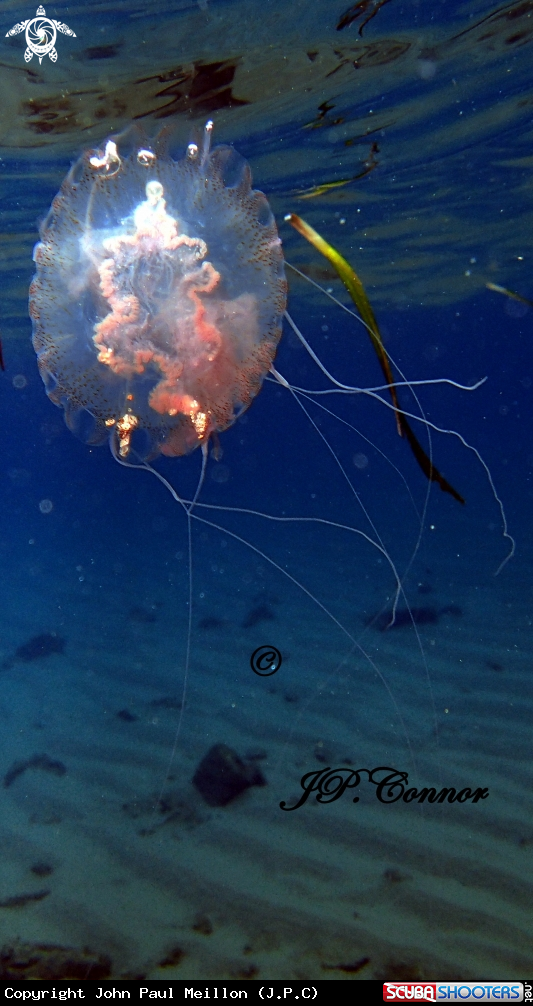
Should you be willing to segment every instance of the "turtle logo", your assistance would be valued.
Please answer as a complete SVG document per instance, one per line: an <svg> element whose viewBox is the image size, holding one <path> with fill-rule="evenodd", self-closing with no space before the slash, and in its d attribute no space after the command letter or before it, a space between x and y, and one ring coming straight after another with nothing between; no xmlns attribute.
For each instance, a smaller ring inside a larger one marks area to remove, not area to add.
<svg viewBox="0 0 533 1006"><path fill-rule="evenodd" d="M18 23L7 32L5 37L16 35L25 30L25 34L27 45L24 55L25 62L29 62L35 53L41 64L43 56L48 55L53 62L57 61L58 56L55 46L57 31L76 38L75 33L65 24L46 17L44 7L38 6L35 17L23 22Z"/></svg>

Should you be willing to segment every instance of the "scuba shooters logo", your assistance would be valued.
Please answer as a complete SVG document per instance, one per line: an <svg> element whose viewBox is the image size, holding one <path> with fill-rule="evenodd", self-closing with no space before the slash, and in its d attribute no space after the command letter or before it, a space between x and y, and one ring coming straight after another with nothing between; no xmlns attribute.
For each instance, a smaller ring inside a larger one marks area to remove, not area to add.
<svg viewBox="0 0 533 1006"><path fill-rule="evenodd" d="M5 37L14 36L25 30L27 46L24 55L25 62L30 62L34 54L38 56L40 64L45 55L49 55L51 61L56 63L58 56L55 46L58 31L64 34L76 37L75 33L65 24L53 19L47 18L45 8L39 5L36 12L36 17L16 24L7 32Z"/></svg>
<svg viewBox="0 0 533 1006"><path fill-rule="evenodd" d="M414 1000L453 1002L485 1002L508 1001L521 1002L528 998L527 993L530 983L523 981L499 982L486 982L482 981L474 982L448 983L420 981L403 983L387 982L383 983L383 1001L388 1002L396 1001L403 1002Z"/></svg>
<svg viewBox="0 0 533 1006"><path fill-rule="evenodd" d="M416 788L408 786L408 773L385 766L370 769L341 766L333 769L329 767L309 772L303 775L300 782L303 792L299 800L292 806L288 806L286 801L280 801L280 809L288 811L296 810L304 805L313 792L316 796L316 801L320 803L332 803L339 799L347 789L357 789L365 776L376 788L376 796L379 802L387 804L399 802L462 803L469 801L476 803L489 797L489 788L479 788L473 789L466 787L458 791L453 787L443 787L438 790L433 787ZM357 803L360 796L353 796L352 802Z"/></svg>

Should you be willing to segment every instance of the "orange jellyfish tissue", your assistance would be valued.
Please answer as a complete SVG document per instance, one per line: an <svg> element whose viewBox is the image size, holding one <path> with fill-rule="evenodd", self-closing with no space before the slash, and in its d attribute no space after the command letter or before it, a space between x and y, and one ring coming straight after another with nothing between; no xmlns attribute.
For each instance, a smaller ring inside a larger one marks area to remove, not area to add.
<svg viewBox="0 0 533 1006"><path fill-rule="evenodd" d="M135 128L107 141L103 150L85 152L70 170L42 226L34 254L36 272L30 291L33 342L46 391L53 402L64 409L68 427L88 444L109 442L114 454L126 459L133 447L136 457L149 460L159 453L176 457L206 443L211 434L229 427L257 393L276 353L286 301L284 262L275 221L264 193L252 189L249 164L230 146L210 147L211 122L207 124L201 146L190 142L183 160L171 158L164 134L148 143Z"/></svg>

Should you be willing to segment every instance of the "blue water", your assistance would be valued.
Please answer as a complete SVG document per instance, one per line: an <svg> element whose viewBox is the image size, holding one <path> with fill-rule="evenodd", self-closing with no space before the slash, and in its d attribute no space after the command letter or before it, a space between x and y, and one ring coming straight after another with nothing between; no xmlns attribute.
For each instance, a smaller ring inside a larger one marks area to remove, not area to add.
<svg viewBox="0 0 533 1006"><path fill-rule="evenodd" d="M289 210L308 218L351 261L365 285L393 363L413 382L447 378L466 386L488 378L475 392L439 383L399 391L401 405L447 433L411 423L440 471L466 501L465 506L428 483L396 427L386 389L380 402L364 394L299 397L269 378L248 411L221 438L222 458L209 457L199 503L191 518L151 472L120 468L106 447L91 448L75 439L46 395L37 370L26 309L36 219L44 216L73 158L113 130L95 118L88 87L138 94L145 56L129 7L101 18L106 44L125 34L116 56L87 57L88 17L80 11L77 42L61 37L57 67L45 62L27 95L58 99L76 57L86 126L35 132L27 106L13 104L3 157L3 448L0 543L3 623L0 762L3 776L19 761L26 768L1 791L3 861L0 865L0 940L3 945L46 943L107 956L110 977L275 979L508 978L531 966L531 877L530 740L532 387L531 310L484 285L492 281L530 297L530 191L527 138L506 69L522 80L529 36L517 50L495 33L492 49L458 50L455 35L486 18L492 31L511 31L511 17L480 3L467 12L446 5L426 47L405 57L437 66L434 82L397 61L379 63L368 46L400 38L415 46L422 7L387 5L359 36L337 33L320 4L302 20L300 53L296 11L276 30L274 2L262 27L244 19L242 60L252 59L269 37L288 49L286 91L265 73L266 98L232 108L212 96L210 109L176 110L184 142L209 111L224 142L235 142L274 209L287 258L349 306L350 299L328 267L282 219ZM365 328L289 269L289 312L330 373L362 390L383 385L381 372ZM329 803L308 802L292 814L279 807L299 801L302 775L330 767L404 770L412 787L485 788L489 796L475 803L380 803L369 782ZM305 202L294 192L353 174L369 150L345 145L339 122L305 130L325 100L366 119L383 96L400 123L377 168L360 181ZM223 807L210 807L191 781L203 757L215 743L227 744L266 778ZM202 16L206 35L183 54L183 64L234 57L236 4L209 4L207 11L190 4L174 17L178 33ZM332 387L286 324L274 366L293 387L322 390ZM355 78L311 78L306 98L305 74L347 43L366 47ZM154 466L186 501L196 492L201 460L198 451L186 459L158 459ZM477 106L484 115L482 126L457 125L453 86L471 94L470 53L479 55ZM278 647L284 663L271 678L253 675L249 657L264 643ZM25 660L17 650L44 632L64 641L64 649ZM401 580L398 626L380 632L395 596L394 566ZM152 76L172 66L162 43L152 50ZM42 752L65 765L62 776L29 762ZM494 93L516 113L504 138ZM1 904L16 896L42 893L15 910ZM78 12L60 9L55 15L74 27ZM21 40L8 57L18 68L24 51ZM127 97L112 129L131 116ZM442 144L431 157L431 134ZM368 958L359 970L341 967ZM148 133L161 124L147 116Z"/></svg>

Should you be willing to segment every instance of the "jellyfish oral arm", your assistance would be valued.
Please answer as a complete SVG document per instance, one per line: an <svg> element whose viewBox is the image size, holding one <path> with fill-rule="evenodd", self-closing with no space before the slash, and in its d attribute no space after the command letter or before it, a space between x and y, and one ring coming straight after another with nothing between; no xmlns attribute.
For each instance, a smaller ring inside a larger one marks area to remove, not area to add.
<svg viewBox="0 0 533 1006"><path fill-rule="evenodd" d="M291 386L287 380L280 374L280 372L275 369L272 364L269 369L271 373L277 382L286 389L291 390Z"/></svg>

